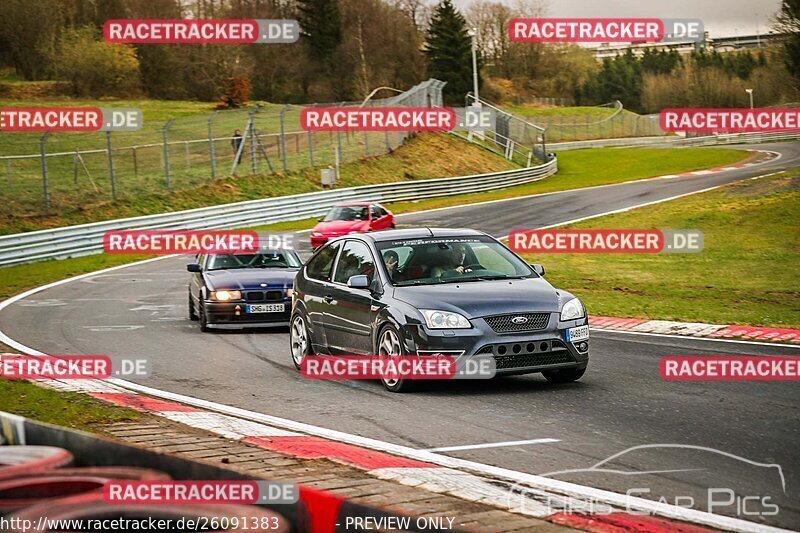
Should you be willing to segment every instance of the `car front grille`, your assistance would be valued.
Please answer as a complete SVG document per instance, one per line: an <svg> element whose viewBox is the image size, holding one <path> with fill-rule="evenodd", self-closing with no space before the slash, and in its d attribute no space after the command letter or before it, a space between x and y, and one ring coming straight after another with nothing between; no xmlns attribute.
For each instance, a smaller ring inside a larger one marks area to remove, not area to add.
<svg viewBox="0 0 800 533"><path fill-rule="evenodd" d="M487 354L493 354L497 370L519 368L548 366L576 362L561 340L538 340L536 341L527 341L484 345L476 351L474 355Z"/></svg>
<svg viewBox="0 0 800 533"><path fill-rule="evenodd" d="M279 301L283 299L284 295L283 291L279 290L269 290L267 291L246 291L244 294L244 299L249 302L270 301Z"/></svg>
<svg viewBox="0 0 800 533"><path fill-rule="evenodd" d="M550 313L519 313L517 314L496 315L484 317L484 319L491 328L497 333L522 332L541 330L546 329L550 317Z"/></svg>

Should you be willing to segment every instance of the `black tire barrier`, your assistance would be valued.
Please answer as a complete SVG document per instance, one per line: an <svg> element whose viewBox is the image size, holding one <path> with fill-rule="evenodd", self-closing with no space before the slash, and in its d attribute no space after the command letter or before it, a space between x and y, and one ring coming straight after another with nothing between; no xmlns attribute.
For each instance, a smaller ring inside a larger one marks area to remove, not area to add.
<svg viewBox="0 0 800 533"><path fill-rule="evenodd" d="M54 499L100 491L101 498L104 485L109 482L109 478L83 475L62 475L51 473L47 475L37 475L12 479L7 479L0 481L0 515L4 515L22 508L50 501Z"/></svg>
<svg viewBox="0 0 800 533"><path fill-rule="evenodd" d="M151 481L165 481L173 479L169 475L163 472L153 469L137 467L73 467L71 468L65 468L47 469L27 473L20 477L26 478L60 476L98 477L108 480L128 480Z"/></svg>
<svg viewBox="0 0 800 533"><path fill-rule="evenodd" d="M51 446L31 446L9 445L0 447L0 480L19 476L32 471L72 465L73 457L71 453L64 449Z"/></svg>
<svg viewBox="0 0 800 533"><path fill-rule="evenodd" d="M10 533L31 533L20 529L13 529L27 522L37 524L41 518L48 518L42 522L46 527L36 533L45 533L56 530L47 529L48 522L60 520L111 520L116 519L139 520L171 520L175 522L181 518L197 520L207 519L209 525L219 524L219 529L203 529L207 532L215 531L260 533L258 532L285 533L292 531L289 522L279 514L259 506L223 504L199 505L111 504L107 503L102 494L90 493L51 501L23 509L7 517L7 521L12 527L6 531ZM171 530L176 530L174 525Z"/></svg>

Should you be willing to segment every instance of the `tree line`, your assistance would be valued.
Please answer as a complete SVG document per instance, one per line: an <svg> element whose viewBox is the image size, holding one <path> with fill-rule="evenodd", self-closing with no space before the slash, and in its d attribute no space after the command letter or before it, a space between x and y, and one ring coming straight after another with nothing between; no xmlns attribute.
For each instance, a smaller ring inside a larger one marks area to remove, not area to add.
<svg viewBox="0 0 800 533"><path fill-rule="evenodd" d="M10 65L24 80L68 80L76 95L93 97L139 95L160 99L221 100L232 107L248 99L299 103L361 100L375 87L406 88L431 76L446 81L445 99L448 104L463 104L465 94L472 89L471 32L477 47L482 95L501 101L523 101L529 97L561 97L588 106L618 100L634 111L653 112L667 106L725 106L746 104L744 88L753 88L762 106L800 97L800 0L783 0L774 27L789 36L780 49L720 54L703 50L684 57L673 51L646 51L640 57L630 52L599 62L582 46L510 42L507 25L515 17L546 16L543 0L472 0L462 13L448 0L431 5L422 0L3 0L0 4L0 65ZM302 38L297 44L247 45L125 45L104 43L101 33L105 20L120 19L215 18L287 18L300 20Z"/></svg>

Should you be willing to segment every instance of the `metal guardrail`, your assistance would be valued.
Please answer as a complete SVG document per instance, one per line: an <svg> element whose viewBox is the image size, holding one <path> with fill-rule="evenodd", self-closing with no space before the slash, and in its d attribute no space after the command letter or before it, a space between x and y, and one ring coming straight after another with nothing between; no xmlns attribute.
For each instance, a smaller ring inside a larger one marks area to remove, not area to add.
<svg viewBox="0 0 800 533"><path fill-rule="evenodd" d="M656 146L660 145L673 146L707 146L725 144L754 143L783 141L800 139L800 133L794 132L775 132L771 133L748 133L720 134L697 137L681 137L677 136L669 137L662 136L604 139L555 143L548 143L548 150L554 152L588 148Z"/></svg>
<svg viewBox="0 0 800 533"><path fill-rule="evenodd" d="M222 229L250 227L285 221L299 220L324 214L336 203L351 200L364 200L384 202L403 201L493 190L535 181L557 173L557 159L553 155L547 163L533 167L476 175L362 186L226 204L183 211L107 221L67 227L0 236L0 266L8 266L50 259L57 259L97 253L103 250L103 236L108 230L179 229Z"/></svg>

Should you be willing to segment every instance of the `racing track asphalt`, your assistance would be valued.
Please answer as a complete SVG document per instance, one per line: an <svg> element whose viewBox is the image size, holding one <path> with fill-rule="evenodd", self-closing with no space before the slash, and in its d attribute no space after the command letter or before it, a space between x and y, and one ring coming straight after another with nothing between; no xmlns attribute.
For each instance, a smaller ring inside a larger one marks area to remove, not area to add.
<svg viewBox="0 0 800 533"><path fill-rule="evenodd" d="M625 454L604 468L622 471L661 472L636 476L610 472L567 473L553 477L619 492L637 488L635 495L685 504L692 498L696 508L704 509L709 488L732 489L740 496L768 496L782 508L777 516L742 518L800 530L800 455L796 451L800 436L800 397L796 382L664 382L658 375L659 360L662 356L704 354L798 355L793 348L593 331L589 371L578 384L549 386L539 374L488 381L429 385L412 394L390 394L375 382L328 382L303 379L295 370L289 357L287 329L204 334L186 317L186 259L173 257L130 267L54 287L8 306L0 315L0 329L15 340L45 353L79 353L152 358L153 376L139 383L155 388L421 449L549 438L555 442L443 452L448 455L534 474L585 468L630 447L648 444L684 444L711 448L758 462L779 464L786 478L785 495L774 471L705 449L638 449ZM504 237L514 227L538 227L646 203L800 165L800 142L753 146L782 153L782 157L756 166L707 175L630 183L400 216L401 225L466 226ZM736 515L733 505L715 507L715 512ZM756 510L755 500L748 500L747 510ZM717 501L728 497L718 492Z"/></svg>

